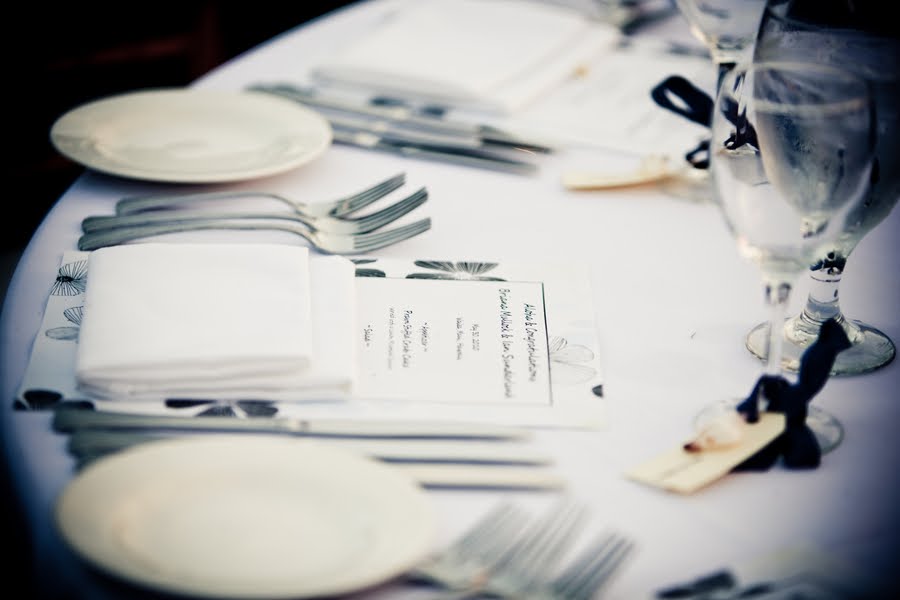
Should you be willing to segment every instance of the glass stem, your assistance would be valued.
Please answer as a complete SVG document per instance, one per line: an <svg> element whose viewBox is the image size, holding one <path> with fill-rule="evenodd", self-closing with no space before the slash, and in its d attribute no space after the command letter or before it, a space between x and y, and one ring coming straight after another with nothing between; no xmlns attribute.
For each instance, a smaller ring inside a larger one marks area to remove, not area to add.
<svg viewBox="0 0 900 600"><path fill-rule="evenodd" d="M784 336L783 332L786 310L791 289L791 285L787 283L768 283L765 290L766 302L770 311L770 317L766 366L765 367L765 375L778 376L782 375L782 360Z"/></svg>
<svg viewBox="0 0 900 600"><path fill-rule="evenodd" d="M737 64L733 62L722 62L717 64L717 71L716 94L718 91L726 74L732 70Z"/></svg>
<svg viewBox="0 0 900 600"><path fill-rule="evenodd" d="M839 322L844 321L839 302L839 288L843 270L827 267L810 271L810 291L804 308L800 317L802 327L812 334L816 334L824 321L830 318L834 318Z"/></svg>
<svg viewBox="0 0 900 600"><path fill-rule="evenodd" d="M781 363L782 359L784 322L789 297L792 285L785 283L767 282L765 286L765 300L770 312L768 331L767 349L764 375L772 377L780 377L783 371ZM765 395L766 385L761 385L758 389L756 400L759 413L766 411L768 404Z"/></svg>
<svg viewBox="0 0 900 600"><path fill-rule="evenodd" d="M822 324L827 320L832 318L843 327L852 343L858 343L861 335L859 328L845 318L840 307L839 290L843 269L843 262L839 265L833 265L827 264L819 268L810 269L810 290L804 307L800 314L792 319L790 326L786 328L786 335L789 342L806 347L817 339Z"/></svg>

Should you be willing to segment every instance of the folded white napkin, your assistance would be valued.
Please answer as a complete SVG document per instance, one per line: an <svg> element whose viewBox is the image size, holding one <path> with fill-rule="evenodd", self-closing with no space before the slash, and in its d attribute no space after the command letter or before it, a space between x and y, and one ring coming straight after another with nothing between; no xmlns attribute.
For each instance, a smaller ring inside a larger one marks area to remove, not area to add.
<svg viewBox="0 0 900 600"><path fill-rule="evenodd" d="M312 77L321 82L367 89L372 92L503 114L516 110L572 75L592 57L618 39L618 31L610 25L591 20L570 8L540 2L520 0L428 0L408 3L378 26L345 47L327 61L315 66Z"/></svg>
<svg viewBox="0 0 900 600"><path fill-rule="evenodd" d="M347 395L357 374L353 336L355 322L354 265L344 257L310 257L307 248L276 244L218 244L147 243L100 248L89 255L87 285L76 357L76 378L80 391L102 399L212 398L333 399Z"/></svg>

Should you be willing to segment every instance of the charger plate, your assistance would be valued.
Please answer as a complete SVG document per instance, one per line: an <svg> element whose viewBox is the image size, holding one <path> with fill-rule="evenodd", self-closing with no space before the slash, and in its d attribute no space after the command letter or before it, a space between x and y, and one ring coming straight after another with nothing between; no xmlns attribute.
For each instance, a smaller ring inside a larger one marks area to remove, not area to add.
<svg viewBox="0 0 900 600"><path fill-rule="evenodd" d="M240 92L183 88L166 88L131 92L89 102L64 114L51 127L50 138L55 148L63 155L80 164L105 173L144 180L189 183L206 183L245 180L274 174L298 167L320 156L332 143L332 130L328 121L316 111L286 99L257 92Z"/></svg>
<svg viewBox="0 0 900 600"><path fill-rule="evenodd" d="M434 528L433 512L423 489L387 464L316 441L274 436L224 434L182 437L146 443L90 463L65 487L56 504L55 520L66 542L87 561L107 573L143 587L172 593L214 598L305 598L343 594L375 585L406 572L430 551Z"/></svg>

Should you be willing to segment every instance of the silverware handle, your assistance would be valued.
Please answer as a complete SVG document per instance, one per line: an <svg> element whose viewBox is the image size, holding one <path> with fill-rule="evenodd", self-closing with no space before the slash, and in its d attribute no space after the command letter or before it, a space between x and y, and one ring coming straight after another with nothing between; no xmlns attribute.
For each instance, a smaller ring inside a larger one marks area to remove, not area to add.
<svg viewBox="0 0 900 600"><path fill-rule="evenodd" d="M263 92L282 96L303 104L327 111L335 111L391 121L397 123L419 127L423 130L446 136L478 136L479 126L467 123L417 116L408 107L400 106L384 107L349 101L339 98L322 95L311 89L281 83L273 85L262 84L250 86L248 90ZM328 115L329 120L334 115Z"/></svg>
<svg viewBox="0 0 900 600"><path fill-rule="evenodd" d="M89 429L140 430L145 433L153 431L202 431L235 432L285 433L291 432L290 422L286 420L270 419L233 419L221 417L179 417L124 413L114 413L81 409L62 408L54 411L53 426L57 431L66 432Z"/></svg>
<svg viewBox="0 0 900 600"><path fill-rule="evenodd" d="M304 224L314 230L316 218L302 216L298 213L283 213L231 212L219 212L167 210L146 213L96 216L89 216L82 221L82 231L86 233L109 230L124 227L138 227L149 225L184 222L192 223L198 220L211 219L283 219Z"/></svg>
<svg viewBox="0 0 900 600"><path fill-rule="evenodd" d="M248 191L216 191L181 194L169 194L127 197L118 201L116 207L116 213L120 215L132 214L139 212L168 208L175 208L188 204L219 200L242 199L257 197L262 197L277 200L294 208L293 203L276 194L266 192Z"/></svg>
<svg viewBox="0 0 900 600"><path fill-rule="evenodd" d="M383 151L408 157L487 169L504 172L519 174L533 174L537 172L537 166L532 163L507 158L476 150L456 149L447 148L442 150L435 148L418 147L414 144L403 144L384 140L380 136L367 132L352 132L335 129L333 133L334 142L375 150Z"/></svg>
<svg viewBox="0 0 900 600"><path fill-rule="evenodd" d="M163 234L203 230L219 229L230 230L283 230L299 235L310 241L310 233L307 227L284 219L270 218L245 219L235 218L222 219L200 218L188 221L159 223L155 224L102 230L86 233L79 238L78 245L79 250L87 251Z"/></svg>
<svg viewBox="0 0 900 600"><path fill-rule="evenodd" d="M552 457L514 440L495 441L435 439L423 440L336 437L327 439L328 444L359 452L384 460L410 462L431 462L490 465L548 466L553 463ZM217 435L217 432L183 432L154 429L118 429L92 428L75 430L69 433L69 451L76 456L98 455L116 451L145 442L187 435Z"/></svg>
<svg viewBox="0 0 900 600"><path fill-rule="evenodd" d="M330 115L329 120L332 127L353 133L368 133L381 136L387 139L394 140L398 143L408 143L440 145L457 148L476 149L481 148L483 144L481 139L473 135L423 130L419 130L387 121L344 118Z"/></svg>
<svg viewBox="0 0 900 600"><path fill-rule="evenodd" d="M57 408L54 415L53 426L57 431L68 432L84 429L241 432L278 433L307 436L414 439L437 438L450 439L523 440L531 437L531 432L522 428L490 424L407 420L388 420L320 419L310 420L291 418L252 418L240 419L224 417L198 416L193 417L106 412L72 408Z"/></svg>

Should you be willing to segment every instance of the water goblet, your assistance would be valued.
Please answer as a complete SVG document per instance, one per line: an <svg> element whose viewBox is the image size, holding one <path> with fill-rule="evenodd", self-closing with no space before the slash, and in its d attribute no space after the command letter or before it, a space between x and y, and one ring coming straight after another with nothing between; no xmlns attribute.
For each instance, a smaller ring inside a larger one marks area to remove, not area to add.
<svg viewBox="0 0 900 600"><path fill-rule="evenodd" d="M843 231L809 267L810 289L802 312L788 319L780 329L784 334L783 368L792 372L798 370L802 354L816 338L824 321L833 318L842 325L852 345L837 356L831 371L833 375L850 375L869 372L889 363L896 355L895 345L887 335L871 325L844 317L839 300L839 287L848 257L862 238L886 218L900 198L900 63L900 42L888 14L889 6L883 3L850 3L840 0L773 0L763 13L754 53L755 60L792 60L803 58L816 62L853 67L869 80L874 90L877 118L876 167L864 201L852 212ZM751 330L746 339L747 348L758 357L766 358L769 324L762 323Z"/></svg>
<svg viewBox="0 0 900 600"><path fill-rule="evenodd" d="M717 68L719 85L725 73L737 64L750 58L766 0L675 0L676 6L687 21L693 35L707 47Z"/></svg>
<svg viewBox="0 0 900 600"><path fill-rule="evenodd" d="M725 74L714 107L711 129L710 171L715 199L741 255L759 268L772 323L782 323L794 283L824 248L836 240L849 216L863 198L873 164L875 115L869 84L855 73L834 66L792 62L759 62L740 64ZM842 437L842 428L830 415L810 405L808 425L813 430L823 454L836 446ZM785 379L781 359L783 337L776 326L769 337L764 375ZM763 409L771 397L756 400Z"/></svg>
<svg viewBox="0 0 900 600"><path fill-rule="evenodd" d="M694 37L704 44L709 51L716 69L716 89L720 85L723 77L735 64L749 60L766 0L675 0L676 7L687 22ZM672 195L694 201L711 201L712 192L710 188L709 175L705 168L706 162L705 143L701 144L690 153L688 160L694 167L681 177L666 182L663 189ZM688 114L703 112L694 107L685 112L683 105L696 101L690 98L680 97L678 101L669 101L663 96L657 96L664 106L684 116L700 122L700 114ZM670 87L666 92L677 96L676 90Z"/></svg>

